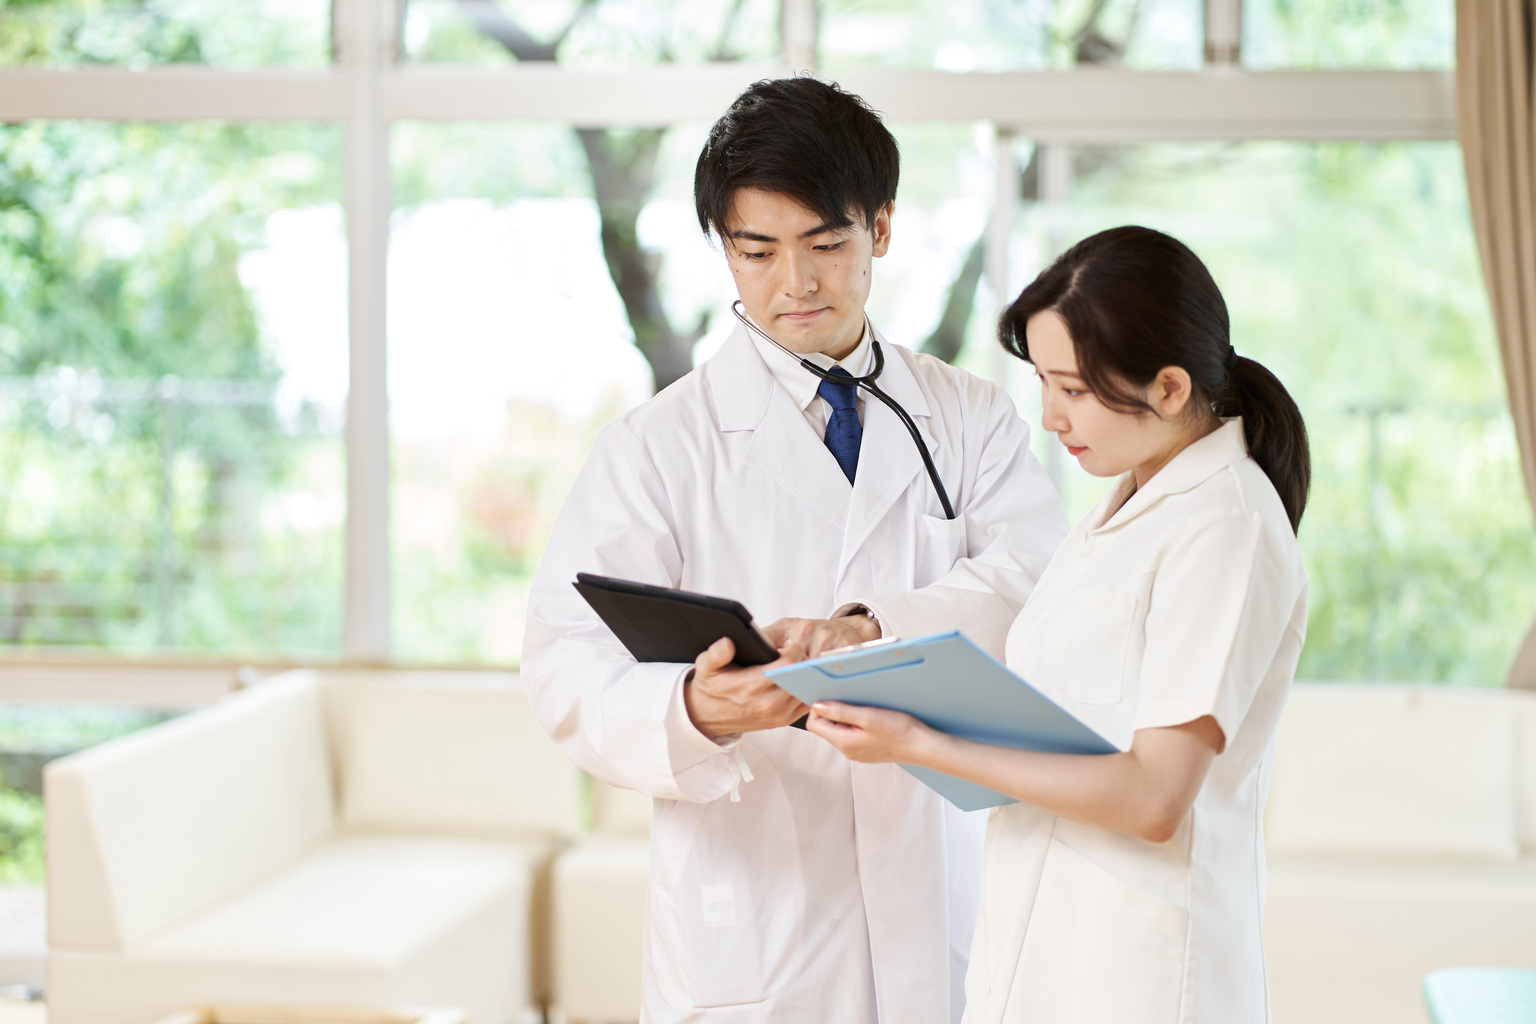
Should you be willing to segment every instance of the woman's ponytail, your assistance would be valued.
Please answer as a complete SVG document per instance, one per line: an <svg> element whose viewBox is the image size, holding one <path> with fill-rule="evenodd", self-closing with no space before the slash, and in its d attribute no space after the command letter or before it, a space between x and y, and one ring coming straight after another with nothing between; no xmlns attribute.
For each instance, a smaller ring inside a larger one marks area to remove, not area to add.
<svg viewBox="0 0 1536 1024"><path fill-rule="evenodd" d="M1029 361L1027 323L1034 314L1050 309L1062 317L1072 338L1080 376L1093 394L1108 407L1127 412L1152 411L1141 395L1165 366L1180 366L1189 373L1197 400L1222 417L1242 416L1249 454L1271 479L1295 532L1307 503L1311 463L1306 429L1298 407L1279 380L1260 363L1236 355L1230 341L1230 321L1224 299L1206 267L1187 246L1164 233L1135 225L1105 230L1072 246L1025 288L1001 318L998 337L1006 350Z"/></svg>
<svg viewBox="0 0 1536 1024"><path fill-rule="evenodd" d="M1271 480L1282 502L1294 532L1298 530L1310 489L1310 457L1308 435L1300 410L1283 385L1266 367L1254 360L1238 356L1231 362L1227 384L1214 402L1215 411L1222 417L1241 416L1249 454Z"/></svg>

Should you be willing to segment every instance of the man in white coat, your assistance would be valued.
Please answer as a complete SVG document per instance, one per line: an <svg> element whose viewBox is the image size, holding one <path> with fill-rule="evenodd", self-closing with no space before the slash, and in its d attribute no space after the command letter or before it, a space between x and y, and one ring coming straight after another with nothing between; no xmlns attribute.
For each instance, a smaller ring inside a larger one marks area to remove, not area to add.
<svg viewBox="0 0 1536 1024"><path fill-rule="evenodd" d="M1015 616L1067 528L1057 495L1029 450L1027 429L1001 389L942 362L884 342L864 318L872 260L888 250L898 171L895 139L860 99L812 77L760 82L745 92L713 129L695 171L700 226L719 236L747 316L772 342L742 325L708 362L603 430L558 519L533 586L522 664L523 679L542 726L581 767L607 782L655 797L644 957L643 1018L648 1024L794 1022L913 1024L958 1021L976 906L984 818L961 813L896 766L852 764L815 735L789 727L806 709L754 669L733 668L731 642L721 639L693 664L637 663L570 585L580 570L732 598L772 625L764 631L789 659L876 637L961 630L998 657ZM911 438L893 411L852 388L824 382L799 365L798 356L860 376L871 370L877 343L885 360L879 385L914 418L956 511L948 519Z"/></svg>

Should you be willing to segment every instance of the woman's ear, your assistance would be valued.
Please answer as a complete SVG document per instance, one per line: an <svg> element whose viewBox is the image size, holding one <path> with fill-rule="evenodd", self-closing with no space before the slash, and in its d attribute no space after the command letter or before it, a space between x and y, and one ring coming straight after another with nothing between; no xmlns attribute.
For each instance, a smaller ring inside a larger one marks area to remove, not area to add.
<svg viewBox="0 0 1536 1024"><path fill-rule="evenodd" d="M1185 412L1192 397L1192 381L1188 373L1183 367L1169 366L1160 370L1149 389L1148 402L1160 417L1167 419L1174 418Z"/></svg>

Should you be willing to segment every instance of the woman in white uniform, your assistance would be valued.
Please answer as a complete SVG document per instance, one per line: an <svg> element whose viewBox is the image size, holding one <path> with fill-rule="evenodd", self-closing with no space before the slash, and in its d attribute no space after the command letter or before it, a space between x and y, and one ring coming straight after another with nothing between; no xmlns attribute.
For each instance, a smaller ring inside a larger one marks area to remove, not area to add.
<svg viewBox="0 0 1536 1024"><path fill-rule="evenodd" d="M1055 555L1008 635L1008 666L1121 749L1104 756L1055 755L983 745L936 732L898 711L818 703L808 725L855 761L921 764L1017 797L990 818L980 916L966 986L969 1024L1127 1024L1135 1022L1242 1024L1269 1020L1260 929L1265 884L1261 825L1277 724L1305 637L1306 579L1295 537L1310 483L1308 449L1301 414L1279 381L1259 364L1232 351L1225 303L1204 265L1181 242L1149 229L1125 226L1093 236L1072 248L1019 295L1000 325L1004 346L1033 364L1043 388L1044 423L1091 474L1120 477L1105 500L1082 520Z"/></svg>

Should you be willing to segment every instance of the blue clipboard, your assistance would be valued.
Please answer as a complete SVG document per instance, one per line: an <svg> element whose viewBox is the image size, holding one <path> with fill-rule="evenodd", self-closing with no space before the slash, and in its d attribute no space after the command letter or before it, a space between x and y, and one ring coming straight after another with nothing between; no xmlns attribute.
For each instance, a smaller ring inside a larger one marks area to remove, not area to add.
<svg viewBox="0 0 1536 1024"><path fill-rule="evenodd" d="M765 672L768 678L807 705L821 699L901 710L946 733L994 745L1056 753L1109 754L1119 749L1009 670L956 631L904 641L888 640L831 653L818 658ZM989 788L926 768L903 765L904 769L962 810L977 810L1017 801Z"/></svg>

